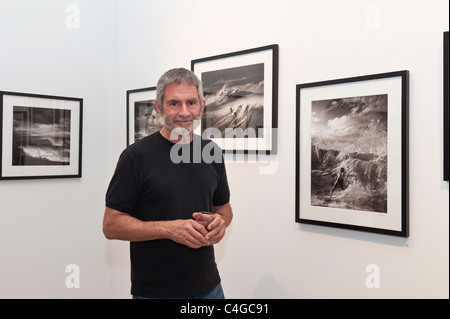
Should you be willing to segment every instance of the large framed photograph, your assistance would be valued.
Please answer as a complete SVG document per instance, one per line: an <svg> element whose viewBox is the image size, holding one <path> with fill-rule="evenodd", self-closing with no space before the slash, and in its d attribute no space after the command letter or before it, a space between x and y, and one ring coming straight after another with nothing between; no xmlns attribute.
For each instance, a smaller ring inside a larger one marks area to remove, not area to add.
<svg viewBox="0 0 450 319"><path fill-rule="evenodd" d="M0 92L0 112L1 116L0 127L0 179L73 178L81 177L82 173L82 119L83 99L75 98L11 92Z"/></svg>
<svg viewBox="0 0 450 319"><path fill-rule="evenodd" d="M444 33L444 63L443 61L444 70L443 75L444 73L444 86L443 90L444 94L444 104L443 115L444 121L443 125L444 129L443 139L444 143L443 151L444 153L443 160L444 164L443 171L444 180L449 182L449 163L450 159L449 138L450 131L449 126L449 110L450 106L449 99L449 63L449 33L448 31Z"/></svg>
<svg viewBox="0 0 450 319"><path fill-rule="evenodd" d="M394 72L297 85L296 170L296 222L301 223L349 229L403 237L409 237L408 222L408 139L409 71Z"/></svg>
<svg viewBox="0 0 450 319"><path fill-rule="evenodd" d="M278 80L278 44L194 60L191 63L191 69L201 80L203 84L206 106L201 123L195 132L213 140L221 147L224 152L249 154L277 154Z"/></svg>
<svg viewBox="0 0 450 319"><path fill-rule="evenodd" d="M127 91L127 144L128 146L143 138L160 130L163 126L164 122L157 111L155 103L156 99L156 87L150 87L148 88L136 89Z"/></svg>

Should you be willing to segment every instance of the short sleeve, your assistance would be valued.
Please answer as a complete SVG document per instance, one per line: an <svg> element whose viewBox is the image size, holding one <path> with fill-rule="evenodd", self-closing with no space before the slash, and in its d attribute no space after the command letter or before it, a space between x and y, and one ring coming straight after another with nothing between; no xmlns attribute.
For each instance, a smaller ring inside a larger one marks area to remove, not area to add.
<svg viewBox="0 0 450 319"><path fill-rule="evenodd" d="M141 191L141 184L139 171L132 156L125 150L121 155L119 159L113 176L110 182L106 195L106 206L108 207L124 213L131 214L138 203Z"/></svg>
<svg viewBox="0 0 450 319"><path fill-rule="evenodd" d="M230 200L230 192L227 178L226 169L224 161L222 156L222 163L218 163L216 164L218 168L219 176L219 182L213 197L213 205L216 206L221 206L227 204Z"/></svg>

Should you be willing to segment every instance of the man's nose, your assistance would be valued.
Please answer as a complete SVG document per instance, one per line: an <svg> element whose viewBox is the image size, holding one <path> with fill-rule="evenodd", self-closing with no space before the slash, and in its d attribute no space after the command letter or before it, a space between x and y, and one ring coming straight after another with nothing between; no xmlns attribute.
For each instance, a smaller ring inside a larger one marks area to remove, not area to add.
<svg viewBox="0 0 450 319"><path fill-rule="evenodd" d="M184 103L181 103L181 108L179 114L179 115L184 116L189 116L190 114L188 108L188 106L186 102L182 102Z"/></svg>

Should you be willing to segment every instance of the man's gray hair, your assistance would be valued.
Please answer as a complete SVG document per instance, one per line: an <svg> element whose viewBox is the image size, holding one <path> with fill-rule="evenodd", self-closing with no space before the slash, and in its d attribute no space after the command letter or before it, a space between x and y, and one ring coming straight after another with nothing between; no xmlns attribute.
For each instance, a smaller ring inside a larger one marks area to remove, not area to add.
<svg viewBox="0 0 450 319"><path fill-rule="evenodd" d="M160 78L157 84L157 100L161 108L162 112L165 87L172 84L180 84L185 83L196 86L200 101L199 101L201 105L204 99L202 82L199 79L194 72L191 71L184 68L175 68L177 69L172 69L164 73Z"/></svg>

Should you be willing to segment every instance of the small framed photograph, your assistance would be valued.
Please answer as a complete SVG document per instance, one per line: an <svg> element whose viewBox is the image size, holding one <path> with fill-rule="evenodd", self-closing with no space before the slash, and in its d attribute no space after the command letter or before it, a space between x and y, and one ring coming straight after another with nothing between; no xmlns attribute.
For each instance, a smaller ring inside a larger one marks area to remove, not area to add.
<svg viewBox="0 0 450 319"><path fill-rule="evenodd" d="M409 237L408 216L408 143L409 71L394 72L297 85L296 170L296 222L301 223L349 229L403 237Z"/></svg>
<svg viewBox="0 0 450 319"><path fill-rule="evenodd" d="M163 120L157 111L155 103L156 99L156 87L150 87L148 88L136 89L127 91L127 144L128 146L143 138L160 130L163 126Z"/></svg>
<svg viewBox="0 0 450 319"><path fill-rule="evenodd" d="M194 60L191 63L191 69L199 77L203 84L206 106L200 126L196 130L197 134L210 138L218 144L224 152L250 154L276 154L277 150L278 80L278 44Z"/></svg>
<svg viewBox="0 0 450 319"><path fill-rule="evenodd" d="M1 116L0 127L0 162L0 179L27 179L50 178L80 178L82 174L82 118L83 100L79 98L74 98L22 93L6 92L0 92L0 112Z"/></svg>
<svg viewBox="0 0 450 319"><path fill-rule="evenodd" d="M444 70L443 75L444 73L444 102L443 115L444 121L443 125L444 129L444 134L443 138L444 144L443 150L444 154L443 160L444 164L443 170L444 180L449 182L449 160L450 162L449 137L450 132L449 125L449 89L449 33L448 31L444 33L444 63L443 61Z"/></svg>

